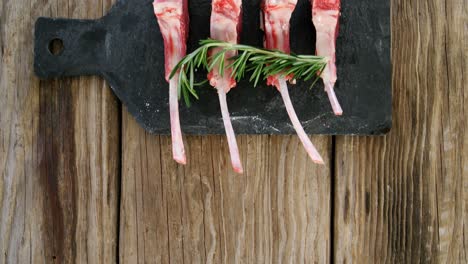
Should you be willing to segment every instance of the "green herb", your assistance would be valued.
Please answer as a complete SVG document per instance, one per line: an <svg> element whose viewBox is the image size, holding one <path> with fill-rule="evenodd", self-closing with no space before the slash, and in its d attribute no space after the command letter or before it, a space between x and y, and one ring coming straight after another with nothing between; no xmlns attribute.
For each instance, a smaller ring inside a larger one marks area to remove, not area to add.
<svg viewBox="0 0 468 264"><path fill-rule="evenodd" d="M198 96L194 88L207 82L195 83L194 78L195 70L201 67L210 72L214 67L218 67L221 76L226 69L232 68L231 77L238 81L244 77L247 72L251 72L250 81L254 82L255 87L261 78L264 80L268 77L274 75L278 75L282 76L293 75L295 79L314 80L312 87L320 76L316 73L321 73L327 64L327 60L323 57L308 55L301 55L289 54L276 50L269 50L240 44L236 44L210 39L200 41L200 47L191 53L185 56L174 68L170 75L171 78L178 74L179 81L178 86L179 100L182 94L188 107L190 104L190 94L198 100ZM233 50L238 51L238 55L228 59L229 63L225 64L226 53ZM219 47L220 51L210 57L208 55L210 49Z"/></svg>

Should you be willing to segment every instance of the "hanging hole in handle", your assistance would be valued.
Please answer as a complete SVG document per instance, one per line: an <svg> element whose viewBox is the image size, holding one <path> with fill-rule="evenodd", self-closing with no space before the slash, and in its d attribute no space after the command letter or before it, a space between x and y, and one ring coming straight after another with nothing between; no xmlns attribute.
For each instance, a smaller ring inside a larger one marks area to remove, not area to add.
<svg viewBox="0 0 468 264"><path fill-rule="evenodd" d="M53 55L57 56L61 54L64 48L63 42L61 39L55 38L56 39L52 39L49 43L49 47L48 45L49 52Z"/></svg>

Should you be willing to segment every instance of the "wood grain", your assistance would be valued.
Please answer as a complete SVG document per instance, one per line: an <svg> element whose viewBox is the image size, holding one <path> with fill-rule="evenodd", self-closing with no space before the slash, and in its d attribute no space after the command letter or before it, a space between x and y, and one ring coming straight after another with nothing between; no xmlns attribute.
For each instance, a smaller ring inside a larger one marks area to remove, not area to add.
<svg viewBox="0 0 468 264"><path fill-rule="evenodd" d="M124 109L120 120L119 105L102 79L94 77L40 81L32 73L33 23L38 16L97 18L110 8L112 0L0 0L0 6L0 194L0 263L329 263L467 263L468 175L468 110L464 105L468 96L465 73L467 68L466 25L467 5L461 0L392 0L392 37L394 128L387 137L337 137L334 154L330 137L313 137L314 141L328 164L334 160L334 166L320 167L310 163L296 136L239 136L239 145L246 173L238 176L231 171L225 136L186 137L189 164L184 168L171 161L170 137L147 135Z"/></svg>
<svg viewBox="0 0 468 264"><path fill-rule="evenodd" d="M467 222L468 182L468 148L467 109L464 105L467 101L466 69L467 64L466 41L466 2L461 0L392 0L392 44L394 109L393 128L388 136L379 138L363 137L338 137L336 145L335 211L334 226L334 258L337 263L468 263Z"/></svg>
<svg viewBox="0 0 468 264"><path fill-rule="evenodd" d="M116 260L117 238L119 144L118 103L102 80L95 78L80 78L57 81L40 81L33 75L33 25L38 16L89 18L100 17L109 5L107 1L70 1L26 0L14 1L2 0L1 5L1 55L0 104L2 108L0 115L0 170L2 174L0 181L0 263L108 263Z"/></svg>
<svg viewBox="0 0 468 264"><path fill-rule="evenodd" d="M225 136L186 137L187 167L179 166L172 160L170 136L150 136L142 130L128 113L124 111L123 128L123 158L120 263L272 263L281 262L304 263L325 263L329 261L330 249L330 171L328 167L311 164L297 137L243 136L238 137L240 151L246 171L244 175L237 175L231 169ZM315 137L314 141L329 164L331 151L331 140L327 137Z"/></svg>

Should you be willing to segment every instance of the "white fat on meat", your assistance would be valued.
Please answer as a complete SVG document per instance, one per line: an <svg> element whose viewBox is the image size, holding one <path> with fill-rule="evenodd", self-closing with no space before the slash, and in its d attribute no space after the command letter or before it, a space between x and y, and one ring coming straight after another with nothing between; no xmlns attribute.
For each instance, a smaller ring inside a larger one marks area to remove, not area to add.
<svg viewBox="0 0 468 264"><path fill-rule="evenodd" d="M338 32L338 24L340 13L340 0L312 0L312 20L316 30L316 51L318 56L322 56L327 58L328 62L324 70L321 74L321 77L324 83L325 90L327 93L335 115L342 115L343 112L338 100L334 91L334 86L337 80L337 71L335 62L336 54L336 39Z"/></svg>
<svg viewBox="0 0 468 264"><path fill-rule="evenodd" d="M290 32L289 21L297 3L297 0L264 0L262 4L262 11L263 23L262 28L265 32L265 41L264 46L268 49L276 49L288 53L290 52L289 36ZM313 162L320 164L324 163L323 159L320 155L303 128L294 109L290 98L286 81L288 77L278 76L270 76L267 81L269 85L274 85L280 92L292 124L302 143L306 151Z"/></svg>
<svg viewBox="0 0 468 264"><path fill-rule="evenodd" d="M210 29L212 39L233 43L237 43L239 38L239 33L241 26L241 14L242 0L213 0L212 3L211 24ZM231 76L231 69L227 69L223 74L219 73L218 68L215 66L208 76L211 85L217 89L223 121L225 128L231 159L232 166L235 172L239 173L243 173L243 169L239 153L237 142L230 118L226 99L226 95L230 90L232 88L236 86L236 82ZM226 53L226 58L225 65L229 65L227 59L237 54L237 52L234 51ZM220 49L213 49L210 54L216 54Z"/></svg>
<svg viewBox="0 0 468 264"><path fill-rule="evenodd" d="M186 54L186 44L188 28L188 11L187 0L156 0L153 4L155 14L157 18L161 33L164 39L165 57L165 75L166 79L169 83L169 100L173 157L179 164L186 164L186 158L179 117L178 100L178 94L177 90L179 78L175 77L169 80L170 73L176 65Z"/></svg>

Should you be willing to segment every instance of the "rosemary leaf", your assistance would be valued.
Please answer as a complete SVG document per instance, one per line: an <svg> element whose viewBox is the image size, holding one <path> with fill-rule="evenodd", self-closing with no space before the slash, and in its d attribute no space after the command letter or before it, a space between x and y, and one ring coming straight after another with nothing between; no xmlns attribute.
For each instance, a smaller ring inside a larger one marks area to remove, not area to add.
<svg viewBox="0 0 468 264"><path fill-rule="evenodd" d="M210 39L200 40L200 47L180 60L170 74L170 78L177 76L179 81L178 88L178 95L179 99L183 96L186 104L190 106L190 95L198 99L198 95L194 87L202 85L208 81L195 83L195 73L196 69L201 68L211 72L216 66L221 77L227 69L231 69L231 77L238 81L244 78L246 72L251 72L250 80L256 87L261 77L262 81L269 76L279 75L282 76L293 75L295 79L313 80L313 85L317 81L326 65L328 61L323 57L308 55L287 54L277 50L269 50L240 44L236 44ZM230 58L226 58L228 52L237 51L239 54ZM213 47L217 49L215 54L208 55Z"/></svg>

